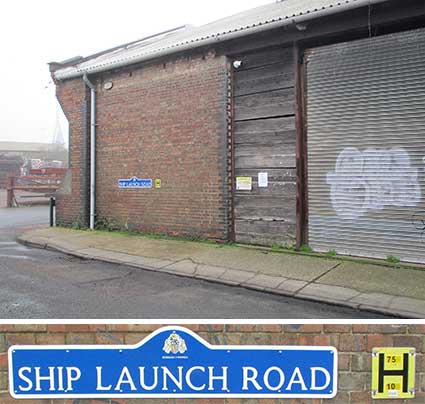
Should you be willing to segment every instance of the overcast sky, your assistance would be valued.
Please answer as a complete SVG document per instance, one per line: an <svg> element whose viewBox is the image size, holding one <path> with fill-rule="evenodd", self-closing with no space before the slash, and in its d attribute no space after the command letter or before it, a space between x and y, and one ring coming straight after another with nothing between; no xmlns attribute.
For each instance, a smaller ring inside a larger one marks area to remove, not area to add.
<svg viewBox="0 0 425 404"><path fill-rule="evenodd" d="M1 88L0 105L0 140L21 141L48 142L52 140L56 119L56 103L54 95L54 87L50 79L47 63L51 61L61 61L77 55L83 56L171 28L186 24L201 25L232 14L261 5L274 2L274 0L230 0L198 1L182 0L147 1L125 0L114 1L96 0L3 0L0 6L1 19L0 30L2 61L0 65Z"/></svg>

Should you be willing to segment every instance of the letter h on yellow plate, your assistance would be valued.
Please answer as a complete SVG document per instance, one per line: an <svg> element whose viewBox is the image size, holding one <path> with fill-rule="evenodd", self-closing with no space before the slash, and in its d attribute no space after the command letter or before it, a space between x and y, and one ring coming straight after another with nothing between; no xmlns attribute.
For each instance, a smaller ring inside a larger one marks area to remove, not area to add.
<svg viewBox="0 0 425 404"><path fill-rule="evenodd" d="M404 399L413 398L415 394L415 357L416 355L415 348L399 348L374 348L372 351L372 381L371 386L373 399Z"/></svg>

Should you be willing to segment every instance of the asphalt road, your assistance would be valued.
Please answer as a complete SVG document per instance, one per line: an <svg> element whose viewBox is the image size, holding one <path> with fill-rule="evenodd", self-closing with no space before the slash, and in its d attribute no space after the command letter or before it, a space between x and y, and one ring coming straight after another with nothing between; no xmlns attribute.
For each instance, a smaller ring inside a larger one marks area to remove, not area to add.
<svg viewBox="0 0 425 404"><path fill-rule="evenodd" d="M0 209L0 318L7 319L61 319L65 318L74 319L193 319L199 318L216 319L266 319L315 318L326 319L355 318L385 318L376 314L263 293L204 281L137 269L115 264L109 264L91 260L84 260L56 252L22 246L16 242L16 236L26 229L41 225L46 225L48 221L48 207L33 207L32 208Z"/></svg>

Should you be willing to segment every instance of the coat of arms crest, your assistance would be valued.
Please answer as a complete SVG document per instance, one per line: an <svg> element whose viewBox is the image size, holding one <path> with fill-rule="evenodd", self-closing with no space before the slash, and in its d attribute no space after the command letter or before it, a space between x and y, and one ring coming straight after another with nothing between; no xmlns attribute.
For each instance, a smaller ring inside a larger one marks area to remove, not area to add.
<svg viewBox="0 0 425 404"><path fill-rule="evenodd" d="M165 340L163 348L163 349L168 355L170 352L174 354L179 353L181 353L182 354L187 351L187 348L184 340L183 340L174 330L166 340Z"/></svg>

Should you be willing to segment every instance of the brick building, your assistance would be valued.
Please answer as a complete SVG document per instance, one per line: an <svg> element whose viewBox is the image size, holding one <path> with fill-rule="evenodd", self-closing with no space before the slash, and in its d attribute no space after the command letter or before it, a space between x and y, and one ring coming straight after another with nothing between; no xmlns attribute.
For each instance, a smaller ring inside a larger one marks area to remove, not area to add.
<svg viewBox="0 0 425 404"><path fill-rule="evenodd" d="M95 222L114 228L269 245L298 246L308 244L315 250L381 258L391 255L410 262L424 262L425 162L424 119L425 79L425 7L421 0L308 0L285 0L241 13L200 27L182 27L86 57L50 64L60 103L70 123L70 169L64 186L57 196L58 223L65 225L79 224L94 227Z"/></svg>

